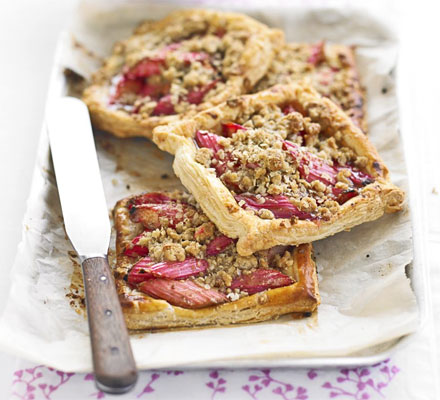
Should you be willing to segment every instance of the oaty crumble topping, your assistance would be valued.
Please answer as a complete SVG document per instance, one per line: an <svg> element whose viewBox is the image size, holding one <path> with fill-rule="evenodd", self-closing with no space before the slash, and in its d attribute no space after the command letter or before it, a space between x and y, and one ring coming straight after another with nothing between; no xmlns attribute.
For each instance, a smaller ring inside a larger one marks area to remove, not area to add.
<svg viewBox="0 0 440 400"><path fill-rule="evenodd" d="M132 198L127 205L131 222L135 227L125 241L124 254L132 259L134 265L130 271L122 271L129 283L134 285L142 281L143 275L150 273L149 268L158 271L168 268L166 277L174 279L187 278L206 290L214 289L225 295L228 300L234 301L242 297L264 290L288 285L294 282L295 277L292 247L278 246L272 249L258 252L250 256L240 256L237 252L234 240L223 235L202 211L191 194L179 192L167 193L149 193Z"/></svg>
<svg viewBox="0 0 440 400"><path fill-rule="evenodd" d="M353 197L359 195L359 189L372 182L372 177L361 170L366 167L367 159L356 155L353 150L342 145L337 134L329 137L332 127L326 125L326 111L320 109L318 104L310 103L301 114L299 105L289 104L281 106L263 103L255 106L255 113L242 115L233 123L224 123L219 134L206 131L196 131L195 139L198 148L195 160L206 167L214 169L216 174L232 193L240 206L264 219L282 218L315 219L328 219L339 210L340 206Z"/></svg>
<svg viewBox="0 0 440 400"><path fill-rule="evenodd" d="M329 98L343 109L356 125L365 131L366 129L364 118L364 99L363 92L355 62L353 51L349 46L328 44L322 41L314 44L296 43L288 44L279 50L268 72L258 83L253 90L254 93L268 88L277 84L305 78L310 78L315 89L324 96Z"/></svg>
<svg viewBox="0 0 440 400"><path fill-rule="evenodd" d="M148 31L148 24L138 30L137 34L143 34L133 43L120 43L116 50L125 60L125 64L120 66L120 73L113 78L110 101L110 106L127 112L140 119L153 116L180 114L200 104L213 98L224 90L228 77L241 74L239 59L251 35L251 31L237 28L225 31L226 21L219 17L217 23L208 24L205 20L186 21L185 26L167 26L161 31Z"/></svg>

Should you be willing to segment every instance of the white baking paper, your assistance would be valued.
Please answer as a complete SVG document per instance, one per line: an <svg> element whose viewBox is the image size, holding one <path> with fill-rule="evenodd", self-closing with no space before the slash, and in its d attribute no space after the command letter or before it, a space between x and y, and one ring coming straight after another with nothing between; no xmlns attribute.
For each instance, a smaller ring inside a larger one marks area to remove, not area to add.
<svg viewBox="0 0 440 400"><path fill-rule="evenodd" d="M295 320L289 315L275 321L245 326L137 334L132 336L132 347L139 368L172 367L249 359L270 360L293 357L307 357L342 356L354 354L373 354L378 345L382 348L391 346L397 339L416 330L418 323L418 307L404 268L412 262L412 234L409 209L400 212L315 243L315 250L322 302L317 313L308 319ZM55 180L49 156L47 140L43 137L24 223L23 239L12 272L12 286L8 304L0 323L0 348L22 357L66 371L90 371L92 367L86 318L69 306L73 280L78 283L79 268L72 254L72 248L65 235ZM346 8L274 8L247 11L252 15L285 31L290 41L315 41L320 39L357 45L358 62L363 82L368 91L368 120L371 138L391 171L392 181L407 191L407 175L398 130L398 113L394 79L397 49L395 36L387 21L363 11ZM109 210L123 196L150 190L172 189L180 186L171 169L172 157L158 150L150 141L142 139L117 139L98 131L95 138ZM114 40L126 37L138 21L163 16L176 6L136 2L120 7L117 3L83 2L71 30L75 40L100 57L107 55ZM72 47L70 33L63 41L63 64L88 78L97 64L96 58L85 55L80 46Z"/></svg>

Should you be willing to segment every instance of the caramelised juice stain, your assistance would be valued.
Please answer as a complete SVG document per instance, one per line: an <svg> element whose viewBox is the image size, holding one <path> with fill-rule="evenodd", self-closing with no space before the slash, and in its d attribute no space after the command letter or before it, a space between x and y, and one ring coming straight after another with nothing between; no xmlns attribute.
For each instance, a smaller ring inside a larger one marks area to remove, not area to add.
<svg viewBox="0 0 440 400"><path fill-rule="evenodd" d="M114 174L110 179L115 179L128 190L127 194L139 193L149 191L166 190L183 189L180 180L175 176L172 166L173 157L170 155L159 150L154 143L147 139L141 138L134 138L122 139L114 137L104 132L96 131L95 138L100 164L102 160L107 173L102 173L104 186L112 182L107 182L108 178L108 168L113 170Z"/></svg>
<svg viewBox="0 0 440 400"><path fill-rule="evenodd" d="M67 255L72 263L73 270L72 272L70 285L67 290L66 297L72 309L78 314L86 317L85 297L84 292L84 287L82 273L77 254L73 251L69 251Z"/></svg>

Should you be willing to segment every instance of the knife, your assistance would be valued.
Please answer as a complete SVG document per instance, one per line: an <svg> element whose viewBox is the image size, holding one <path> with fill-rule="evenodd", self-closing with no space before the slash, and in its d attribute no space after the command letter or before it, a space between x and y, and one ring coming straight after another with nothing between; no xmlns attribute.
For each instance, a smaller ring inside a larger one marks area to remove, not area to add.
<svg viewBox="0 0 440 400"><path fill-rule="evenodd" d="M124 393L133 388L137 380L137 371L130 344L128 333L107 258L111 228L99 168L88 109L81 100L71 97L54 99L48 106L46 120L52 156L66 232L81 262L85 289L86 301L96 385L99 390L109 393L118 394Z"/></svg>

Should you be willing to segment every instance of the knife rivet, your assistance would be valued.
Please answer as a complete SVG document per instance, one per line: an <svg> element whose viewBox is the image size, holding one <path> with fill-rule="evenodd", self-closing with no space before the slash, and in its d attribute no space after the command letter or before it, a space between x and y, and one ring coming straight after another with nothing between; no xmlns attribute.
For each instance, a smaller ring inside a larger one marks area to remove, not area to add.
<svg viewBox="0 0 440 400"><path fill-rule="evenodd" d="M111 347L110 349L112 354L118 354L119 350L118 347Z"/></svg>
<svg viewBox="0 0 440 400"><path fill-rule="evenodd" d="M107 280L107 277L103 275L101 277L100 275L100 280L104 282L105 281Z"/></svg>
<svg viewBox="0 0 440 400"><path fill-rule="evenodd" d="M110 316L112 315L112 311L107 309L106 311L105 309L105 315Z"/></svg>

